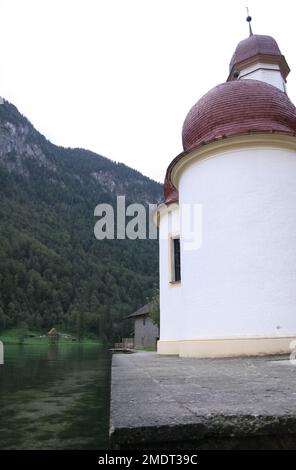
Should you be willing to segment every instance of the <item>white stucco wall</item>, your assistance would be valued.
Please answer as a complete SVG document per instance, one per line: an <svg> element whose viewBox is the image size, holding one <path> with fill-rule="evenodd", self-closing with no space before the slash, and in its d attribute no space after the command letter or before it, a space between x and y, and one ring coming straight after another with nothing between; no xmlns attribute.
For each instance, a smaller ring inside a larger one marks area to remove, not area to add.
<svg viewBox="0 0 296 470"><path fill-rule="evenodd" d="M250 79L262 81L270 84L278 88L282 91L286 91L286 86L278 65L276 64L271 64L257 63L253 65L245 68L241 70L239 75L239 79Z"/></svg>
<svg viewBox="0 0 296 470"><path fill-rule="evenodd" d="M271 336L296 335L296 152L284 149L261 148L234 150L193 163L182 171L179 183L180 208L185 204L202 204L202 244L199 250L184 250L181 226L181 286L171 287L169 283L169 254L168 243L163 236L168 215L162 215L160 222L160 289L161 322L160 340L172 340L228 337L239 336ZM173 215L178 217L178 210Z"/></svg>
<svg viewBox="0 0 296 470"><path fill-rule="evenodd" d="M182 297L182 284L178 283L176 284L172 283L171 270L171 237L180 235L179 222L179 210L177 205L170 205L167 210L161 213L159 228L159 240L160 278L160 336L161 340L178 340L180 336L183 327L184 309L184 303Z"/></svg>

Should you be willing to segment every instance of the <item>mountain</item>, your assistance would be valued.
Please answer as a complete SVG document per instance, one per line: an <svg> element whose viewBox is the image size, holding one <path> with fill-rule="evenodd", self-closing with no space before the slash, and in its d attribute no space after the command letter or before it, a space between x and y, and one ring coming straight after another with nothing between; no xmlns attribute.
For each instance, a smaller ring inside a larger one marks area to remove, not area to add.
<svg viewBox="0 0 296 470"><path fill-rule="evenodd" d="M98 203L108 203L114 206L118 195L125 195L127 204L134 202L147 204L160 202L162 195L162 186L133 169L87 150L58 147L50 142L11 104L5 101L0 106L0 320L0 329L26 324L28 327L46 331L52 327L70 331L80 336L89 334L114 340L130 333L128 324L121 319L147 302L158 282L158 249L156 240L97 240L94 235L94 209Z"/></svg>

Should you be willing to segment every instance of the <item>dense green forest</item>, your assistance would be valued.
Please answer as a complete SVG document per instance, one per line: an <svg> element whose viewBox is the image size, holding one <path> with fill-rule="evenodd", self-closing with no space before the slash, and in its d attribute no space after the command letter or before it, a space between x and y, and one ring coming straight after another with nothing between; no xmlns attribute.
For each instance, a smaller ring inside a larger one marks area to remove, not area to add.
<svg viewBox="0 0 296 470"><path fill-rule="evenodd" d="M93 231L95 223L94 207L101 202L115 204L117 195L126 195L127 202L158 203L162 194L162 186L126 166L85 150L58 147L47 141L13 105L5 102L0 107L0 185L1 189L0 212L0 330L25 324L30 328L45 331L52 327L71 332L79 336L90 335L113 340L130 333L130 325L122 319L145 303L158 283L158 249L156 240L96 240Z"/></svg>

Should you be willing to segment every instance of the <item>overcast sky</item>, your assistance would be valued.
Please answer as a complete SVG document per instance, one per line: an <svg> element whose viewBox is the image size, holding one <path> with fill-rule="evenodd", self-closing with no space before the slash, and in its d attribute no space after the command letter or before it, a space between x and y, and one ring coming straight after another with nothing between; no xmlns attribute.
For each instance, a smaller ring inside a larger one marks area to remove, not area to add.
<svg viewBox="0 0 296 470"><path fill-rule="evenodd" d="M246 0L4 0L0 0L0 95L14 104L51 142L68 147L83 147L128 165L157 180L162 182L168 164L182 150L181 131L184 119L191 106L212 87L226 80L228 73L228 64L238 42L249 35L246 20ZM293 0L248 0L255 33L272 35L276 39L292 70L288 78L288 94L296 104L296 31L295 24L296 6Z"/></svg>

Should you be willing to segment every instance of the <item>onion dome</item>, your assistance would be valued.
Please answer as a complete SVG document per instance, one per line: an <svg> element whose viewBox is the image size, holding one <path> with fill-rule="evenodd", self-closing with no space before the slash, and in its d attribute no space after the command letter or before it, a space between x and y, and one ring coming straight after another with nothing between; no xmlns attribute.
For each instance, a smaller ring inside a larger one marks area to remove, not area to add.
<svg viewBox="0 0 296 470"><path fill-rule="evenodd" d="M240 134L280 132L295 135L296 131L296 108L285 93L274 86L264 82L255 80L240 80L227 82L216 86L201 98L190 110L184 122L182 135L184 151L188 151L200 145L219 139Z"/></svg>
<svg viewBox="0 0 296 470"><path fill-rule="evenodd" d="M284 56L283 56L275 39L270 36L264 35L253 35L253 34L239 43L230 62L230 73L227 81L236 80L237 72L241 69L252 65L253 63L260 62L278 65L284 79L286 79L290 71L289 67Z"/></svg>

